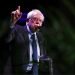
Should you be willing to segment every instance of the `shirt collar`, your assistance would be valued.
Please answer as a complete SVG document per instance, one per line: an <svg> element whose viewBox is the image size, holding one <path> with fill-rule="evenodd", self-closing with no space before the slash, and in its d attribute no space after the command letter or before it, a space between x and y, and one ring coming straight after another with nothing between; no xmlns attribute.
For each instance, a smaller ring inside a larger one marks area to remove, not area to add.
<svg viewBox="0 0 75 75"><path fill-rule="evenodd" d="M36 32L33 33L33 31L32 33L28 25L26 25L28 33L31 35L34 34L36 34Z"/></svg>

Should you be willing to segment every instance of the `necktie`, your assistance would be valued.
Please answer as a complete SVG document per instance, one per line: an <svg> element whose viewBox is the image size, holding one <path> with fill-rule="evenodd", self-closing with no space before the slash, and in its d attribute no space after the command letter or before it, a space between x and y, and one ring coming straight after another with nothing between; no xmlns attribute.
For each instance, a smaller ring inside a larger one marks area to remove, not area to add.
<svg viewBox="0 0 75 75"><path fill-rule="evenodd" d="M37 46L35 38L35 34L34 34L31 36L32 40L32 45L33 53L32 58L33 56L33 62L38 62L37 57ZM38 75L38 63L33 63L33 75Z"/></svg>
<svg viewBox="0 0 75 75"><path fill-rule="evenodd" d="M33 56L33 61L37 61L37 46L35 38L35 34L32 34L31 39L32 37L32 47L33 53L32 58Z"/></svg>

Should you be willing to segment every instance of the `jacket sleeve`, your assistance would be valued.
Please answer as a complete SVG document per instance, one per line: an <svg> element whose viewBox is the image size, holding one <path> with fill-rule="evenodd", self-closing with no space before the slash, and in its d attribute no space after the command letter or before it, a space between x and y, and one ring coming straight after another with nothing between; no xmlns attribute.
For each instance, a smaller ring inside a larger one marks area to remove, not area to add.
<svg viewBox="0 0 75 75"><path fill-rule="evenodd" d="M11 26L10 24L9 29L7 33L7 35L5 40L8 44L9 43L13 40L14 40L15 36L15 27L11 27Z"/></svg>

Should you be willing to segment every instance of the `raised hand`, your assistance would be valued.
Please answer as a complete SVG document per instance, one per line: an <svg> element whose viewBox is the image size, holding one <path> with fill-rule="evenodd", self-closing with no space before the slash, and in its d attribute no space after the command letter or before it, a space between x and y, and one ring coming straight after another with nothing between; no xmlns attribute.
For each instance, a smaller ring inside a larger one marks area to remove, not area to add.
<svg viewBox="0 0 75 75"><path fill-rule="evenodd" d="M22 12L20 10L20 6L18 6L18 8L14 11L11 12L11 22L14 24L21 18L22 14Z"/></svg>

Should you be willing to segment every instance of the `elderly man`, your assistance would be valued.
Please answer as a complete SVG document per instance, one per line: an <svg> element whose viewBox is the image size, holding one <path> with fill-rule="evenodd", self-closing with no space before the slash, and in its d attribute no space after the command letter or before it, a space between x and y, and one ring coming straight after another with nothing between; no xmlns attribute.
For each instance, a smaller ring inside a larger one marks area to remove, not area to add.
<svg viewBox="0 0 75 75"><path fill-rule="evenodd" d="M11 57L12 65L13 69L12 67L13 74L18 75L24 75L30 71L32 71L32 75L38 75L38 65L40 57L41 56L42 56L44 51L43 50L43 39L42 35L39 31L42 26L42 24L44 20L44 16L40 10L36 9L31 10L27 15L26 24L25 26L21 26L16 24L17 21L21 18L22 14L22 12L20 12L20 6L18 6L18 8L14 11L11 12L11 24L9 34L7 38L7 44L8 42L10 46L9 46L11 50Z"/></svg>

